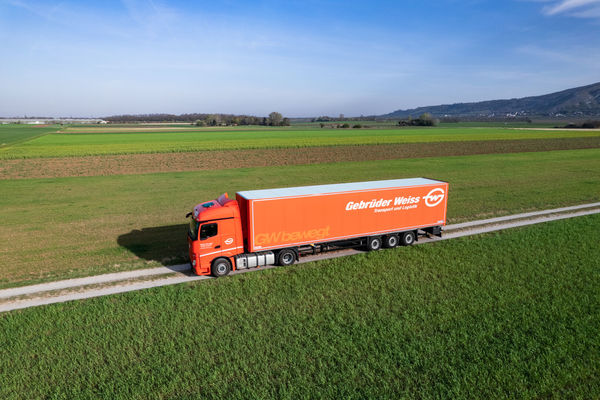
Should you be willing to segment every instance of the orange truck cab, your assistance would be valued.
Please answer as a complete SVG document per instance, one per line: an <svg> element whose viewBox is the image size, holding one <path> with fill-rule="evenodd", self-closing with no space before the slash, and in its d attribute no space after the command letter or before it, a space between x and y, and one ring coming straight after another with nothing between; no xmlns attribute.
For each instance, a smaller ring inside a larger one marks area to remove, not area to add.
<svg viewBox="0 0 600 400"><path fill-rule="evenodd" d="M226 193L214 200L196 205L187 216L191 217L188 234L189 256L193 271L198 275L225 276L232 270L252 268L268 265L290 265L297 261L301 256L346 248L365 247L368 251L413 244L420 235L440 235L446 222L448 182L425 178L387 180L246 191L238 192L235 200L228 197Z"/></svg>
<svg viewBox="0 0 600 400"><path fill-rule="evenodd" d="M243 253L243 240L239 208L237 201L229 198L226 193L215 200L199 204L192 211L188 234L189 256L193 271L198 275L226 275L229 271L227 261L230 266L234 265L233 258L236 254ZM221 262L213 262L219 259L225 259Z"/></svg>

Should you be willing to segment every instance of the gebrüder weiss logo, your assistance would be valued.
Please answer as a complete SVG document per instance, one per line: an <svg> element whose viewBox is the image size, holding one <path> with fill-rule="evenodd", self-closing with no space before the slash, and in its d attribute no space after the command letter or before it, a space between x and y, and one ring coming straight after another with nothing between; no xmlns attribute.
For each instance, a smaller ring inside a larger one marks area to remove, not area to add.
<svg viewBox="0 0 600 400"><path fill-rule="evenodd" d="M434 188L436 189L431 190L424 198L426 206L431 207L433 207L441 203L444 198L445 193L443 189L439 188Z"/></svg>

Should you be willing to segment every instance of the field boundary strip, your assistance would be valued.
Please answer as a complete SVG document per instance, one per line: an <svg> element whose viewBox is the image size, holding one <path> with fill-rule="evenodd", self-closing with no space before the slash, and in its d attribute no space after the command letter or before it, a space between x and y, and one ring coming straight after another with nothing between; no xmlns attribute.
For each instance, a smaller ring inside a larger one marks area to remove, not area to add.
<svg viewBox="0 0 600 400"><path fill-rule="evenodd" d="M191 274L189 264L176 265L100 275L83 278L72 279L0 290L0 312L8 311L50 304L96 297L194 281L215 279L208 276L196 276ZM446 226L443 238L432 237L419 240L418 244L434 242L530 225L600 213L600 202L512 215L501 217L474 221ZM362 253L362 251L349 249L320 255L303 257L298 263L303 263L352 255ZM127 280L154 277L159 279L138 282L134 281L111 286L87 288L85 286L123 282ZM232 275L273 268L273 266L231 272ZM52 295L52 291L59 291L65 289L72 289L77 291L70 293L60 292ZM24 296L38 295L45 292L48 296L29 298L18 298ZM168 276L161 279L161 275Z"/></svg>

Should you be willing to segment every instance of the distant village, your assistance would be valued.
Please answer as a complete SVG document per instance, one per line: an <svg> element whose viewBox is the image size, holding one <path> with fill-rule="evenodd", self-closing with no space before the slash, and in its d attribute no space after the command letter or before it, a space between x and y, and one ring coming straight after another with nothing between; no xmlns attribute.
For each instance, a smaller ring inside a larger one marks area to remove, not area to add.
<svg viewBox="0 0 600 400"><path fill-rule="evenodd" d="M18 124L41 125L64 124L106 124L109 122L101 119L93 118L31 118L25 117L23 118L0 118L0 124Z"/></svg>

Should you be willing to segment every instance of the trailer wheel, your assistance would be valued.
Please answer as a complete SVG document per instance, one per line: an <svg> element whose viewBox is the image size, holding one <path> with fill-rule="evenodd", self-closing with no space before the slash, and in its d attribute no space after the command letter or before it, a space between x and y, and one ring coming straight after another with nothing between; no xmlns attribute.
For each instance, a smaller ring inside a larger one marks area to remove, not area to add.
<svg viewBox="0 0 600 400"><path fill-rule="evenodd" d="M382 241L380 237L376 236L377 237L369 237L367 240L367 249L370 251L374 251L379 250L382 246Z"/></svg>
<svg viewBox="0 0 600 400"><path fill-rule="evenodd" d="M278 265L283 266L288 266L293 264L296 260L296 255L294 251L290 249L285 249L279 252L277 262L278 260Z"/></svg>
<svg viewBox="0 0 600 400"><path fill-rule="evenodd" d="M215 277L220 277L228 275L231 270L231 264L229 260L225 258L219 258L215 260L214 260L211 267L211 274Z"/></svg>
<svg viewBox="0 0 600 400"><path fill-rule="evenodd" d="M389 248L393 248L399 245L399 237L396 235L389 235L385 237L384 243L384 247Z"/></svg>
<svg viewBox="0 0 600 400"><path fill-rule="evenodd" d="M403 246L407 246L411 245L415 242L416 236L414 231L410 231L408 232L404 232L401 236L401 242Z"/></svg>

